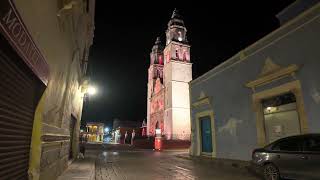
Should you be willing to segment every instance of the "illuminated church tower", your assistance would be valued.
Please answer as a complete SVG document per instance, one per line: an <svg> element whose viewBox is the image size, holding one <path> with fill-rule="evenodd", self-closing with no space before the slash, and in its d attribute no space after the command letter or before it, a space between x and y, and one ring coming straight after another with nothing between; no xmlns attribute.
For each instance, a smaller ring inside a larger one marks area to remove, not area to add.
<svg viewBox="0 0 320 180"><path fill-rule="evenodd" d="M168 139L177 140L175 139L190 140L190 111L189 88L189 83L192 79L192 65L190 62L190 46L188 43L186 35L187 30L184 25L184 22L178 12L175 9L168 24L168 28L166 32L166 45L164 51L160 42L160 38L157 38L155 45L154 45L150 54L150 66L148 72L148 86L147 109L147 135L151 136L155 136L155 129L157 128L161 129L162 134Z"/></svg>
<svg viewBox="0 0 320 180"><path fill-rule="evenodd" d="M154 45L150 54L150 66L148 70L148 86L147 109L147 135L152 137L155 133L156 126L161 127L163 131L163 120L164 102L164 98L163 71L163 66L164 62L163 53L163 47L161 44L160 38L158 37Z"/></svg>
<svg viewBox="0 0 320 180"><path fill-rule="evenodd" d="M189 140L191 131L190 122L190 110L189 87L189 83L192 79L192 65L190 62L190 46L188 43L186 34L187 30L181 17L177 11L175 10L172 15L171 19L168 24L168 28L166 32L166 46L164 50L164 55L165 59L164 66L164 74L165 96L164 129L164 133L168 139L182 139Z"/></svg>

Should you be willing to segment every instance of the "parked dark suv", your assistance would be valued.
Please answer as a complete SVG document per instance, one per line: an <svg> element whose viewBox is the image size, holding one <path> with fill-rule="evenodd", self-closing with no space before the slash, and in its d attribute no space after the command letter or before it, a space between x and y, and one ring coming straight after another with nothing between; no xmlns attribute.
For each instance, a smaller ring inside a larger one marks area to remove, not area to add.
<svg viewBox="0 0 320 180"><path fill-rule="evenodd" d="M305 135L301 135L288 137L280 139L270 144L263 148L259 149L255 149L252 154L252 164L261 172L266 180L278 180L284 178L302 180L308 179L313 180L320 180L320 134L307 134Z"/></svg>

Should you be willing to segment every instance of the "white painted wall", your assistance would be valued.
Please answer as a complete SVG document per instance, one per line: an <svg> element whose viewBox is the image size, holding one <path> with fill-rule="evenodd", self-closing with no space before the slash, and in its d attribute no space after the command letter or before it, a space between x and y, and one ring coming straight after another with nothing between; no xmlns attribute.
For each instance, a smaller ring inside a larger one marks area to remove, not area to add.
<svg viewBox="0 0 320 180"><path fill-rule="evenodd" d="M172 108L172 119L173 117L172 126L172 134L174 135L173 138L174 139L190 140L191 127L190 126L190 109L188 108Z"/></svg>
<svg viewBox="0 0 320 180"><path fill-rule="evenodd" d="M164 78L166 88L165 95L165 118L164 123L165 133L168 139L178 139L189 140L191 131L190 122L190 110L189 87L189 83L192 79L192 64L190 63L176 61L172 61L164 66L165 80Z"/></svg>
<svg viewBox="0 0 320 180"><path fill-rule="evenodd" d="M189 91L189 84L184 82L176 81L171 81L173 82L167 84L170 84L172 93L171 104L173 108L184 108L188 109L190 108Z"/></svg>

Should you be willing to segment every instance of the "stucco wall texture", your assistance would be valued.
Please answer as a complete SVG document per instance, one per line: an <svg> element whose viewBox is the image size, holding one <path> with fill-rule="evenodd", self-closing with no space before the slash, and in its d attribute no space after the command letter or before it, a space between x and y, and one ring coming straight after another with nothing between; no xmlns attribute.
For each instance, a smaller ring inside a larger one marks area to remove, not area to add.
<svg viewBox="0 0 320 180"><path fill-rule="evenodd" d="M85 72L82 66L92 42L93 35L94 1L89 1L90 9L91 13L86 12L85 1L76 0L67 5L67 1L45 0L30 0L26 1L22 0L14 0L15 5L19 13L34 41L44 56L49 66L50 71L49 82L43 95L42 100L37 107L42 109L37 111L36 117L40 117L34 126L32 141L30 164L29 173L31 179L54 179L64 171L68 164L70 142L73 141L73 157L76 157L78 150L78 141L81 116L84 95L81 89L81 82ZM76 119L73 137L70 140L70 129L71 115ZM36 141L40 142L40 147L36 146ZM50 139L44 139L45 136L50 136Z"/></svg>
<svg viewBox="0 0 320 180"><path fill-rule="evenodd" d="M191 113L193 134L192 151L194 155L199 154L197 147L201 143L197 141L197 129L195 129L195 114L205 110L212 110L214 114L215 129L213 131L216 137L216 157L221 158L245 160L250 160L252 150L257 147L257 139L256 116L252 106L252 97L253 91L245 86L249 82L258 78L267 58L271 58L274 63L284 67L294 64L298 65L299 69L294 77L290 77L275 81L265 86L256 89L257 92L296 80L301 82L305 113L306 112L308 128L310 133L320 133L320 70L319 72L320 62L320 5L319 3L314 7L290 22L284 25L264 38L235 55L224 63L191 82L191 104L198 101L201 93L205 94L210 100L211 106L204 106L200 108L193 108Z"/></svg>

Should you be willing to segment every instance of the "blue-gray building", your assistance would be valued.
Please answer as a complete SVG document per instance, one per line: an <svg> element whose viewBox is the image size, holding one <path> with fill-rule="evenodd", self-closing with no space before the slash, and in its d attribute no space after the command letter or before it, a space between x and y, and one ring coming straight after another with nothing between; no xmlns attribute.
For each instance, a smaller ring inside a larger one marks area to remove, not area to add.
<svg viewBox="0 0 320 180"><path fill-rule="evenodd" d="M278 17L282 24L278 29L238 53L218 66L196 79L190 82L191 120L191 143L190 154L196 156L205 155L219 158L245 160L249 160L253 149L262 146L279 138L296 134L311 133L320 133L320 5L319 1L307 1L310 3L305 5L305 1L297 1L280 13Z"/></svg>

